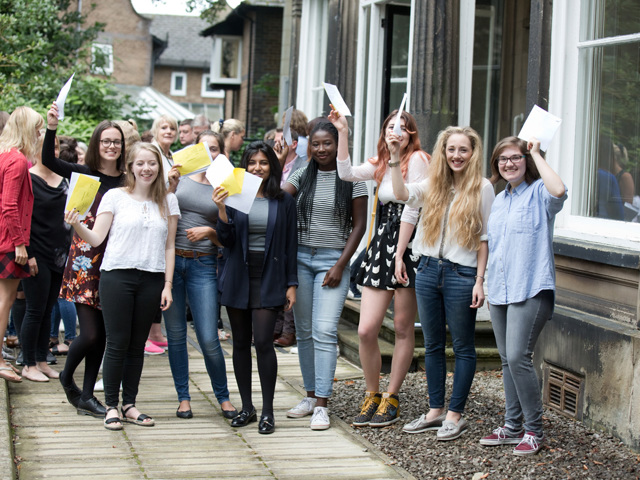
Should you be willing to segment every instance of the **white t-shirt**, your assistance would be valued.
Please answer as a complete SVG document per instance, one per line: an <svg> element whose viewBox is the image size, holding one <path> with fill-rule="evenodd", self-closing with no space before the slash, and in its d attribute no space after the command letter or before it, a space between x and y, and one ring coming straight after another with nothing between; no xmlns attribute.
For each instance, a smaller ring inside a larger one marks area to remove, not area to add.
<svg viewBox="0 0 640 480"><path fill-rule="evenodd" d="M98 208L97 215L106 212L111 212L113 217L103 261L101 265L101 271L108 271L118 269L135 269L151 272L165 272L165 248L168 231L168 219L161 217L158 206L152 201L141 202L134 199L122 188L117 188L108 191L103 197ZM180 216L180 212L177 199L173 193L167 194L168 214Z"/></svg>
<svg viewBox="0 0 640 480"><path fill-rule="evenodd" d="M426 245L423 240L423 231L422 222L418 222L418 226L413 244L413 251L414 255L419 255L439 258L441 243L442 245L442 257L452 262L469 267L477 267L477 251L466 248L460 245L454 235L449 232L442 242L443 236L444 215L440 227L440 235L434 245ZM481 202L482 229L480 239L482 241L488 241L487 228L487 224L493 201L495 197L492 184L486 179L482 179ZM406 205L417 208L423 205L424 199L428 189L428 184L429 180L426 179L419 183L406 184L409 195Z"/></svg>
<svg viewBox="0 0 640 480"><path fill-rule="evenodd" d="M356 166L351 166L351 158L343 160L338 159L337 164L338 175L345 181L360 181L373 180L377 166L368 161L360 165ZM406 183L418 183L427 177L428 169L428 161L425 153L421 151L416 151L412 155L409 161ZM391 202L403 204L404 202L396 199L393 193L391 174L391 168L387 168L381 182L378 192L378 200L384 204ZM401 221L415 225L419 216L420 206L416 208L405 208L402 213Z"/></svg>

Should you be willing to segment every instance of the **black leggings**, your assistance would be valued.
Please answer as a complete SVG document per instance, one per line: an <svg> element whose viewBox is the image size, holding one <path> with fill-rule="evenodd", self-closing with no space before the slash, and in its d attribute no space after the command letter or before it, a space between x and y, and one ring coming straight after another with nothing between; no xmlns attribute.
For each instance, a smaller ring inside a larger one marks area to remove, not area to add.
<svg viewBox="0 0 640 480"><path fill-rule="evenodd" d="M273 344L273 334L278 311L270 309L238 309L227 307L227 311L231 326L233 341L233 359L234 371L242 402L242 409L250 412L253 408L251 386L252 367L251 350L252 332L257 356L257 361L262 393L262 415L273 415L273 402L277 373L277 359Z"/></svg>
<svg viewBox="0 0 640 480"><path fill-rule="evenodd" d="M119 387L122 382L123 389L122 399L124 405L135 404L144 361L144 348L150 328L161 301L161 295L164 285L164 272L148 272L135 269L102 271L100 283L100 293L105 323L107 341L103 369L104 386L106 405L110 407L118 407Z"/></svg>
<svg viewBox="0 0 640 480"><path fill-rule="evenodd" d="M105 348L105 329L102 311L87 304L75 303L79 325L79 334L70 345L64 369L60 376L62 384L66 387L73 385L73 375L79 364L85 359L85 367L82 391L82 400L87 401L93 397L95 386Z"/></svg>
<svg viewBox="0 0 640 480"><path fill-rule="evenodd" d="M53 270L44 262L38 262L38 275L21 280L25 295L26 305L26 311L21 328L21 340L23 351L23 361L26 366L35 366L37 362L46 362L49 342L49 335L52 309L57 300L62 280L62 274Z"/></svg>

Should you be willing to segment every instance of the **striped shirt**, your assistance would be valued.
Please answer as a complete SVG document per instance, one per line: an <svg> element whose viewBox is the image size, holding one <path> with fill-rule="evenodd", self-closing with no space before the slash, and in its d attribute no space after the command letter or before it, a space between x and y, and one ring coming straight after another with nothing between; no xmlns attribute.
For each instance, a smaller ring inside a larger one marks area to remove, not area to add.
<svg viewBox="0 0 640 480"><path fill-rule="evenodd" d="M298 208L299 245L315 247L343 249L351 232L351 227L347 232L342 232L340 217L335 210L335 192L336 170L326 172L318 171L311 218L306 227L301 217L301 209ZM352 198L367 196L367 189L364 182L354 182ZM291 174L288 180L298 191L301 176L306 172L306 167L298 170Z"/></svg>

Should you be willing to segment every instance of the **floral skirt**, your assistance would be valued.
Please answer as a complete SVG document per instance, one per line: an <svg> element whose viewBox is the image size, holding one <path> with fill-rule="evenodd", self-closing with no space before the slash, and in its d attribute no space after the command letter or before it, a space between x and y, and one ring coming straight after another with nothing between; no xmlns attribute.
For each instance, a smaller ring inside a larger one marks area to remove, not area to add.
<svg viewBox="0 0 640 480"><path fill-rule="evenodd" d="M76 303L85 304L100 309L99 286L100 272L100 268L106 246L106 241L101 245L97 247L92 247L76 234L74 234L65 270L63 276L63 281L60 296L64 299Z"/></svg>

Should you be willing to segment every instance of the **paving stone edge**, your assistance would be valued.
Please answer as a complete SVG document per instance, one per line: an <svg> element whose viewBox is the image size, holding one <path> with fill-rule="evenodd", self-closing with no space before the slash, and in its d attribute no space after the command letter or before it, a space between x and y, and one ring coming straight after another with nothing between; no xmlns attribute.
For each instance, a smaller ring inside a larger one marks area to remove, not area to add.
<svg viewBox="0 0 640 480"><path fill-rule="evenodd" d="M16 480L16 474L13 460L14 454L11 425L10 420L10 408L8 386L6 380L0 378L0 479L5 480Z"/></svg>

